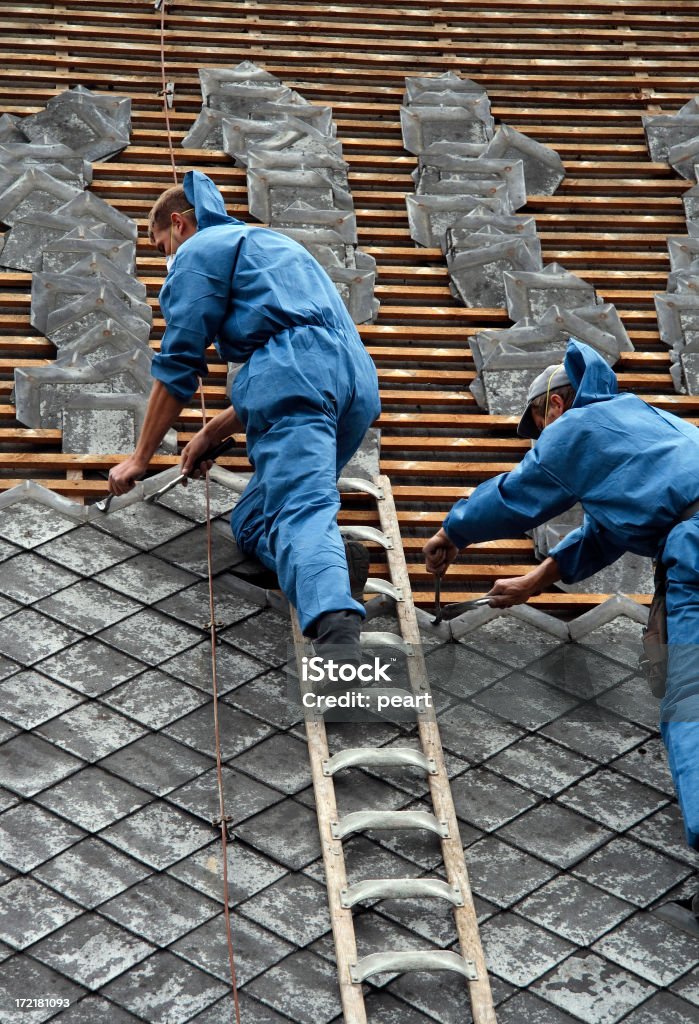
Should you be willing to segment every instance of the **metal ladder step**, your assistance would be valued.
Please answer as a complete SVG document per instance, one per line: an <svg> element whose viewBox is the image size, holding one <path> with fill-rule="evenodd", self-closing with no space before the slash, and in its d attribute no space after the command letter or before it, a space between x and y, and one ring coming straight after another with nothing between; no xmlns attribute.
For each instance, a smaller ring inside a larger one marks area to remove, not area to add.
<svg viewBox="0 0 699 1024"><path fill-rule="evenodd" d="M351 539L373 541L388 550L393 547L393 542L391 538L381 531L373 527L365 526L354 526L348 525L339 527L342 536Z"/></svg>
<svg viewBox="0 0 699 1024"><path fill-rule="evenodd" d="M473 961L464 958L453 951L428 950L426 951L389 951L369 955L350 965L350 975L353 983L358 984L375 975L388 972L429 971L447 970L461 974L465 978L472 981L478 980L478 974Z"/></svg>
<svg viewBox="0 0 699 1024"><path fill-rule="evenodd" d="M352 833L371 829L382 830L420 829L427 830L436 834L443 838L449 838L449 829L447 821L439 821L434 814L424 811L403 811L364 810L351 813L331 823L332 838L341 839Z"/></svg>
<svg viewBox="0 0 699 1024"><path fill-rule="evenodd" d="M440 879L428 878L407 878L365 879L350 886L341 893L342 907L351 907L365 899L423 898L421 897L444 899L456 906L464 906L464 898L460 889Z"/></svg>
<svg viewBox="0 0 699 1024"><path fill-rule="evenodd" d="M360 766L365 767L389 767L412 766L422 768L426 774L437 774L437 769L435 760L426 756L422 751L407 747L374 748L368 747L345 748L322 762L323 775L330 776L345 768Z"/></svg>

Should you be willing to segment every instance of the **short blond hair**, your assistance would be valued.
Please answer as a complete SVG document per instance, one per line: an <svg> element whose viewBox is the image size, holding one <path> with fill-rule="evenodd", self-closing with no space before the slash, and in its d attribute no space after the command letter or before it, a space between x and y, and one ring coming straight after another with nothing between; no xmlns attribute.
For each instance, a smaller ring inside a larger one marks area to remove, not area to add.
<svg viewBox="0 0 699 1024"><path fill-rule="evenodd" d="M168 189L161 194L151 209L148 220L148 233L150 240L154 241L153 234L153 229L166 227L170 222L171 214L177 212L186 215L196 225L196 218L182 185L178 185Z"/></svg>

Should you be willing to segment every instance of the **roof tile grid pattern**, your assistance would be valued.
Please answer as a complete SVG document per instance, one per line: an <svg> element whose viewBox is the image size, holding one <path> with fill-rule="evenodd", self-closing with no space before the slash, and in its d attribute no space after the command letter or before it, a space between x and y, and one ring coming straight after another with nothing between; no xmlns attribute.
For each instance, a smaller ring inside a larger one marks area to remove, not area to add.
<svg viewBox="0 0 699 1024"><path fill-rule="evenodd" d="M18 593L24 612L60 626L65 607L50 603L88 583L137 606L120 622L137 621L133 631L110 626L96 632L83 620L47 655L42 632L29 631L0 686L6 730L0 749L5 799L0 805L0 902L8 922L1 936L6 952L0 995L12 1021L18 992L41 990L72 1001L66 1022L113 1007L114 1016L151 1022L216 1020L230 999L222 908L220 839L212 823L217 811L209 670L204 658L181 664L188 653L208 646L202 627L209 600L201 581L173 557L200 528L179 511L136 503L133 521L149 552L117 540L109 528L110 515L76 522L41 502L34 496L0 511L0 529L17 540L16 523L30 524L39 543L9 559L33 557L32 579L51 579L57 588ZM690 1017L699 951L691 938L653 915L653 906L690 891L697 858L683 846L672 788L655 727L653 698L639 690L631 701L621 695L635 677L632 655L640 627L620 619L571 646L505 616L446 645L430 641L428 662L440 708L439 721L498 1009L504 1021L527 1005L545 1021L614 1022L663 1004ZM215 578L225 611L219 646L225 793L235 839L229 847L230 890L242 996L254 1020L337 1021L340 1012L307 755L296 713L282 716L287 622L276 612L236 598L225 568L236 558L231 555ZM456 940L450 912L425 900L393 900L355 908L360 955L382 948L447 947ZM368 986L369 1002L380 1018L450 1023L463 1020L466 995L459 979L419 975L379 976ZM378 832L355 836L345 843L349 878L441 873L441 859L435 838ZM341 814L367 805L429 808L423 782L376 770L336 778ZM363 742L386 744L412 742L413 724L329 726L330 749ZM80 660L61 659L92 643L90 678ZM105 552L93 561L78 557L84 534L86 547ZM471 672L486 651L493 670ZM184 541L173 550L167 537Z"/></svg>

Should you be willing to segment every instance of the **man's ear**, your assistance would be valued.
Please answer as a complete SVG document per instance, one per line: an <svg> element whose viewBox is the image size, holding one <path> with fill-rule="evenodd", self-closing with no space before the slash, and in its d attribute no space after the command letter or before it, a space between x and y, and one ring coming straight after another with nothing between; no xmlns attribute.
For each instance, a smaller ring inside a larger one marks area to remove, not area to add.
<svg viewBox="0 0 699 1024"><path fill-rule="evenodd" d="M565 410L565 402L562 396L558 394L552 394L549 398L549 409L555 413L558 418Z"/></svg>

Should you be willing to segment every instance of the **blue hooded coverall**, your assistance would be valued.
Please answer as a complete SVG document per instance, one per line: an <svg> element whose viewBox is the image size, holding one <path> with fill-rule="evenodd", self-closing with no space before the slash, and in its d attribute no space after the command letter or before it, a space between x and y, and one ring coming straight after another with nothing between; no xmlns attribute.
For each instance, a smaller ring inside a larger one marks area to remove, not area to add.
<svg viewBox="0 0 699 1024"><path fill-rule="evenodd" d="M351 597L346 558L336 519L340 499L335 482L380 411L376 370L336 289L317 261L297 242L277 232L246 224L227 215L221 194L208 176L196 171L186 173L182 186L197 218L197 232L179 246L159 298L166 325L159 354L152 360L152 373L178 400L189 401L207 372L205 350L212 341L224 360L244 363L232 387L231 401L247 433L247 452L255 471L230 520L238 546L277 573L283 591L297 610L304 633L324 612L348 609L364 615L363 606Z"/></svg>
<svg viewBox="0 0 699 1024"><path fill-rule="evenodd" d="M661 729L684 820L688 845L699 849L699 513L682 523L682 512L699 498L699 430L689 423L650 406L632 394L618 395L616 377L603 358L588 346L571 339L563 364L576 393L572 407L545 429L538 441L514 470L482 483L469 498L456 503L442 525L450 540L460 548L475 542L515 536L561 514L580 501L585 511L583 525L566 536L550 553L558 564L562 581L572 583L583 579L615 561L626 551L661 559L667 571L668 678L666 695L661 706Z"/></svg>

